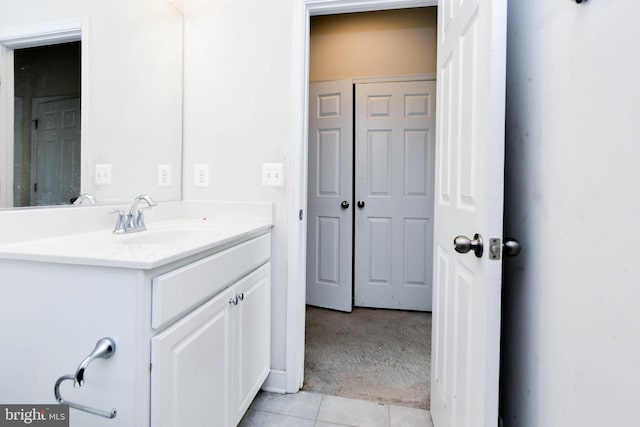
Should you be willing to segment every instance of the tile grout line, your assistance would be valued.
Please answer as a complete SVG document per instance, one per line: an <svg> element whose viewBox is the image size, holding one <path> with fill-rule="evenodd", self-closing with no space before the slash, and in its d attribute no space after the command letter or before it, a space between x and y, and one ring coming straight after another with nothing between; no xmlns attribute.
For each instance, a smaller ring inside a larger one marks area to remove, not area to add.
<svg viewBox="0 0 640 427"><path fill-rule="evenodd" d="M317 421L313 424L317 424L319 413L323 402L325 397L325 394L321 394L321 397L315 417L315 421Z"/></svg>
<svg viewBox="0 0 640 427"><path fill-rule="evenodd" d="M261 412L282 417L292 418L309 421L314 421L313 419L309 418L307 418L295 415L279 413L280 412L274 412L267 410L260 409L260 410L255 409L251 409L256 412Z"/></svg>

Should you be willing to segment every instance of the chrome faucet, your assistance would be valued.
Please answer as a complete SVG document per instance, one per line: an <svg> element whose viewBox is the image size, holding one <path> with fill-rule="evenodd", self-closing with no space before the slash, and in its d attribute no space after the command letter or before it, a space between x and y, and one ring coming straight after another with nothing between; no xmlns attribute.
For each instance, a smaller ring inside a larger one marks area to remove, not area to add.
<svg viewBox="0 0 640 427"><path fill-rule="evenodd" d="M148 209L158 204L149 195L143 194L138 196L132 201L129 212L126 219L122 210L117 210L110 212L118 214L116 225L113 231L114 234L121 234L142 231L146 230L143 212L144 209ZM144 201L148 206L146 207L138 208L140 201Z"/></svg>
<svg viewBox="0 0 640 427"><path fill-rule="evenodd" d="M78 196L72 203L74 204L72 205L82 205L83 201L87 201L90 205L96 205L97 203L95 197L88 193L83 193Z"/></svg>
<svg viewBox="0 0 640 427"><path fill-rule="evenodd" d="M138 208L138 204L142 201L146 202L149 208L158 205L149 195L144 194L136 197L132 202L127 219L127 229L132 232L137 231L142 231L146 230L146 226L144 222L144 218L142 210L146 208Z"/></svg>
<svg viewBox="0 0 640 427"><path fill-rule="evenodd" d="M74 387L81 387L84 383L84 372L88 365L94 360L99 358L108 359L115 353L115 342L112 338L105 337L98 341L94 349L80 364L76 371L74 378Z"/></svg>

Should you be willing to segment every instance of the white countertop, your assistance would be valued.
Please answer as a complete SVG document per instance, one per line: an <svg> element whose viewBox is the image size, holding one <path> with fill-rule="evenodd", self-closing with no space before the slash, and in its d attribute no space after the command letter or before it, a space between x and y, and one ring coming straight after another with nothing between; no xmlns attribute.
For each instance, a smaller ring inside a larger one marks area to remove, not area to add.
<svg viewBox="0 0 640 427"><path fill-rule="evenodd" d="M241 241L263 233L270 229L273 225L269 220L249 219L232 220L228 219L216 219L210 220L203 219L177 219L148 223L146 231L117 235L112 233L112 229L107 229L0 245L0 259L8 259L72 264L144 269L152 269L183 258L237 241Z"/></svg>

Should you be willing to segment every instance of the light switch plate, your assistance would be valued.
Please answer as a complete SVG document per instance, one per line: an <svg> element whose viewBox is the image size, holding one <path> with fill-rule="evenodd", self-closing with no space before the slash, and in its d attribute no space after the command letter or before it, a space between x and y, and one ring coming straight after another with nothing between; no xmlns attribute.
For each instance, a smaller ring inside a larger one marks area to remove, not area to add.
<svg viewBox="0 0 640 427"><path fill-rule="evenodd" d="M284 169L282 163L264 163L262 173L262 186L271 187L282 187L284 184L284 177L283 173Z"/></svg>
<svg viewBox="0 0 640 427"><path fill-rule="evenodd" d="M210 169L209 165L194 165L194 187L208 187L210 180Z"/></svg>
<svg viewBox="0 0 640 427"><path fill-rule="evenodd" d="M167 187L171 186L172 180L172 165L158 165L158 175L157 179L158 183L157 185L161 187Z"/></svg>
<svg viewBox="0 0 640 427"><path fill-rule="evenodd" d="M95 164L95 171L94 184L98 186L105 185L112 185L112 164Z"/></svg>

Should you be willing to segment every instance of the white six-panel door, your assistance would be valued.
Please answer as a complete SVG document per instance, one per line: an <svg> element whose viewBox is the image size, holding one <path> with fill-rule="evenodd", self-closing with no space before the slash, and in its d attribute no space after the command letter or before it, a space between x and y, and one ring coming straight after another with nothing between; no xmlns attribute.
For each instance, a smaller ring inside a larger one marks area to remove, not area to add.
<svg viewBox="0 0 640 427"><path fill-rule="evenodd" d="M81 132L80 125L80 97L39 103L37 107L36 118L37 127L34 133L34 149L32 157L31 177L32 181L31 192L31 205L45 205L68 204L71 198L76 197L80 194L80 151Z"/></svg>
<svg viewBox="0 0 640 427"><path fill-rule="evenodd" d="M306 301L311 305L349 312L352 311L352 242L353 227L352 218L353 179L352 174L353 152L353 87L351 79L327 82L311 83L309 89L308 206L309 217L307 221L307 278ZM350 206L343 205L346 201Z"/></svg>
<svg viewBox="0 0 640 427"><path fill-rule="evenodd" d="M435 128L435 81L415 81L407 82L366 83L356 85L355 182L355 235L354 300L355 306L431 311L432 301L433 191Z"/></svg>
<svg viewBox="0 0 640 427"><path fill-rule="evenodd" d="M498 422L498 397L500 326L501 261L489 259L489 238L502 238L506 35L506 0L440 0L438 10L438 81L435 204L434 293L432 351L431 411L436 427L480 426L495 427ZM453 239L458 235L472 237L478 232L484 240L484 253L479 258L472 252L462 254L454 251Z"/></svg>

